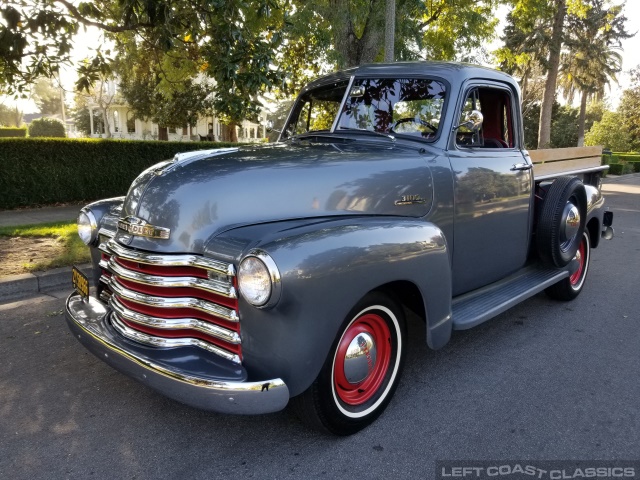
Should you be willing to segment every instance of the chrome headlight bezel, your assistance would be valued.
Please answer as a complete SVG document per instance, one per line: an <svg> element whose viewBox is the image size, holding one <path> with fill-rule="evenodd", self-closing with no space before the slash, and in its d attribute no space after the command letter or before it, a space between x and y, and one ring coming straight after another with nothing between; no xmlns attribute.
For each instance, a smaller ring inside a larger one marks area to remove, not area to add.
<svg viewBox="0 0 640 480"><path fill-rule="evenodd" d="M82 208L79 213L77 219L77 224L78 234L80 238L86 245L91 246L95 244L98 236L98 227L96 218L92 211L86 208Z"/></svg>
<svg viewBox="0 0 640 480"><path fill-rule="evenodd" d="M281 294L281 278L280 273L273 259L265 251L258 249L253 249L244 256L240 262L238 268L238 287L241 295L248 303L257 308L270 308L276 305L280 298ZM249 284L250 278L245 275L256 275L256 272L250 273L250 264L262 270L263 281L268 287L265 286L265 290L261 296L253 295L249 288Z"/></svg>

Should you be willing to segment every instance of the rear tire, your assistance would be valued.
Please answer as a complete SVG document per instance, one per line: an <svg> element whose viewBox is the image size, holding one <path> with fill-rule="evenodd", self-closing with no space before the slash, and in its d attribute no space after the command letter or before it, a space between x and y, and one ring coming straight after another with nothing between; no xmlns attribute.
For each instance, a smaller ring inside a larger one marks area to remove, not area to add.
<svg viewBox="0 0 640 480"><path fill-rule="evenodd" d="M579 263L578 269L572 275L549 287L544 291L548 296L554 299L564 301L569 301L574 299L579 295L583 288L590 262L590 243L589 232L585 231L582 236L582 240L576 253L576 257Z"/></svg>
<svg viewBox="0 0 640 480"><path fill-rule="evenodd" d="M406 330L403 310L393 299L379 292L373 292L364 297L348 314L318 376L310 387L300 395L292 399L292 406L302 421L312 427L338 435L351 435L371 424L384 410L390 401L397 387L404 362Z"/></svg>

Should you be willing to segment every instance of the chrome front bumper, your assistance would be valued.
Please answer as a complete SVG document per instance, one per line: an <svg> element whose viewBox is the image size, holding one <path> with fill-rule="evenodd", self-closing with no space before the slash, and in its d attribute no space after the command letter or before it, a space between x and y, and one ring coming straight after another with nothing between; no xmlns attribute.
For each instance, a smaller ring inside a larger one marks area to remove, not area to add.
<svg viewBox="0 0 640 480"><path fill-rule="evenodd" d="M193 359L194 355L184 350L171 357L171 350L163 349L164 358L156 358L153 348L137 345L119 336L109 322L109 312L103 304L91 296L86 302L79 295L75 293L68 297L66 304L66 320L71 331L87 349L107 364L165 395L182 403L201 409L234 414L256 414L269 413L281 410L288 404L289 392L285 383L280 379L267 380L256 382L245 381L246 372L236 366L216 368L215 362L200 362L197 374L182 369L178 366L185 364L185 358Z"/></svg>

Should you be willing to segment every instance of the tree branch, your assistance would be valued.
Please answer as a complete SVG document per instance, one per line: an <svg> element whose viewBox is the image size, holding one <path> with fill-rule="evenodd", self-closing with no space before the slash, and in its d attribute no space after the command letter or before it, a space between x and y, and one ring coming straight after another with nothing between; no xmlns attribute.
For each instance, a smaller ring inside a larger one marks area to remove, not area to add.
<svg viewBox="0 0 640 480"><path fill-rule="evenodd" d="M73 4L66 0L54 0L55 2L63 5L67 10L71 16L84 25L96 27L111 33L118 33L135 30L139 28L147 28L155 26L151 23L139 23L128 25L117 26L105 24L104 23L90 20L84 17Z"/></svg>

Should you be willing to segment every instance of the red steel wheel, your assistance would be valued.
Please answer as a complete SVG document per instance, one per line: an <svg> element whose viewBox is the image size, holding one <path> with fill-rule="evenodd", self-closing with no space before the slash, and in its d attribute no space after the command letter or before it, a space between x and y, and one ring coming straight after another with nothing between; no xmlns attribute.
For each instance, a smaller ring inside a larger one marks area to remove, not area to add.
<svg viewBox="0 0 640 480"><path fill-rule="evenodd" d="M570 282L573 287L578 286L580 282L583 278L583 273L585 268L586 262L586 242L583 235L583 238L578 249L576 253L576 259L579 264L578 268L575 273L570 276Z"/></svg>
<svg viewBox="0 0 640 480"><path fill-rule="evenodd" d="M578 296L582 290L587 275L590 262L590 251L591 253L589 231L585 230L582 235L581 241L575 255L575 259L578 263L578 267L574 273L546 289L545 292L552 298L563 301L568 301L572 300Z"/></svg>
<svg viewBox="0 0 640 480"><path fill-rule="evenodd" d="M347 329L339 342L335 357L333 370L334 386L335 391L340 400L349 405L361 405L370 399L380 387L389 369L391 356L391 333L384 319L378 313L364 313L363 315L355 319Z"/></svg>
<svg viewBox="0 0 640 480"><path fill-rule="evenodd" d="M292 406L302 421L315 428L339 435L351 435L371 424L384 410L392 398L400 378L406 350L405 345L406 330L403 310L395 300L382 292L373 292L368 294L351 310L340 328L319 375L306 391L291 400Z"/></svg>

